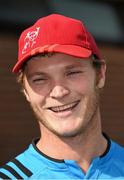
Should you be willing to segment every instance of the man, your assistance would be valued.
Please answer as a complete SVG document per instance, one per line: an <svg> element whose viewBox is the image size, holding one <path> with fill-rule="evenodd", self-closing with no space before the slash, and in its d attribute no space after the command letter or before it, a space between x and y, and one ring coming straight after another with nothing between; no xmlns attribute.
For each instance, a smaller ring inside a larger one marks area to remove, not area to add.
<svg viewBox="0 0 124 180"><path fill-rule="evenodd" d="M22 85L23 92L27 100L30 104L37 118L42 136L38 139L35 139L28 149L0 169L0 178L5 179L50 179L120 179L124 178L124 148L120 146L111 140L102 132L100 111L99 106L99 96L102 88L104 87L106 66L99 53L99 51L93 38L86 28L83 23L78 20L67 17L57 14L52 14L38 20L35 24L24 31L22 33L19 40L19 52L18 61L14 67L13 72L18 74L18 80Z"/></svg>

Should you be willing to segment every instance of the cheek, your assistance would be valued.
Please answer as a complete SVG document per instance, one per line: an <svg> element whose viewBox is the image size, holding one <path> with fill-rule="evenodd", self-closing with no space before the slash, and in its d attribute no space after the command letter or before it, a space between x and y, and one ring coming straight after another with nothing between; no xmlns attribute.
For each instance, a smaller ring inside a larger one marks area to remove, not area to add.
<svg viewBox="0 0 124 180"><path fill-rule="evenodd" d="M38 104L43 105L44 101L45 98L41 96L36 96L38 95L34 96L33 97L31 100L34 104Z"/></svg>
<svg viewBox="0 0 124 180"><path fill-rule="evenodd" d="M42 96L47 96L48 92L49 94L50 88L50 84L42 84L34 85L30 84L29 86L30 90L34 92L36 94Z"/></svg>
<svg viewBox="0 0 124 180"><path fill-rule="evenodd" d="M93 92L95 88L95 80L92 78L81 78L76 81L77 82L71 83L72 90L80 94L88 94Z"/></svg>
<svg viewBox="0 0 124 180"><path fill-rule="evenodd" d="M28 88L26 89L29 103L31 103L33 105L38 105L43 106L45 101L45 96L40 94L40 95L32 90L31 88Z"/></svg>
<svg viewBox="0 0 124 180"><path fill-rule="evenodd" d="M41 90L39 91L43 93L36 93L38 92L34 90L34 88L29 85L27 81L25 81L25 94L27 99L30 103L34 105L37 104L43 104L45 100L46 96L46 92L44 89L43 91Z"/></svg>

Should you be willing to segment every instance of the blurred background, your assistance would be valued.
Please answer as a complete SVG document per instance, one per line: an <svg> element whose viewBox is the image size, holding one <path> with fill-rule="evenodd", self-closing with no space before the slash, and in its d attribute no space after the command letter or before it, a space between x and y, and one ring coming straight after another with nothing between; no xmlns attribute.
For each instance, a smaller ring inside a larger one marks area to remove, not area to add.
<svg viewBox="0 0 124 180"><path fill-rule="evenodd" d="M0 3L0 166L24 150L32 140L33 137L39 136L39 129L35 118L28 104L20 91L20 87L16 82L16 76L11 73L12 68L15 63L17 58L18 40L19 35L22 30L31 25L39 18L53 13L58 13L82 20L95 38L103 58L106 59L107 65L107 78L105 87L101 99L101 104L102 120L103 130L114 140L124 146L124 0L49 0L19 0L21 1L13 0L1 0Z"/></svg>

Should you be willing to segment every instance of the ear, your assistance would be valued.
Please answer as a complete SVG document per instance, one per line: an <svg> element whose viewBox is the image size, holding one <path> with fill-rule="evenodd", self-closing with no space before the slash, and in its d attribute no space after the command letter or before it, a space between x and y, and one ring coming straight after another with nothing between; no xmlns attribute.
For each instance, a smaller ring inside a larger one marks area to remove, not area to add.
<svg viewBox="0 0 124 180"><path fill-rule="evenodd" d="M97 86L99 88L103 88L105 84L105 79L106 75L105 77L106 71L106 65L104 62L101 66L101 67L98 77L99 75Z"/></svg>
<svg viewBox="0 0 124 180"><path fill-rule="evenodd" d="M23 90L24 96L25 96L27 101L30 102L30 99L28 94L26 90L24 88Z"/></svg>

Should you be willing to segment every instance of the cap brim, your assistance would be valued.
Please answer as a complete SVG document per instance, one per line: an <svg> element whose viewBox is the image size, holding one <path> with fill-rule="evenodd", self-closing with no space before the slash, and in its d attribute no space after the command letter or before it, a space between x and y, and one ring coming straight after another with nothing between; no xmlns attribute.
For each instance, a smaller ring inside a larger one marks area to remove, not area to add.
<svg viewBox="0 0 124 180"><path fill-rule="evenodd" d="M46 52L54 52L63 53L65 54L74 56L80 58L89 58L91 56L92 52L90 49L87 49L80 46L74 45L61 45L57 44L55 45L49 45L47 49L45 48L39 47L35 49L34 49L28 53L25 54L25 56L23 56L23 58L19 60L18 61L15 65L12 71L12 72L16 73L19 72L19 71L22 67L23 63L27 61L28 59L34 55Z"/></svg>

